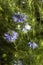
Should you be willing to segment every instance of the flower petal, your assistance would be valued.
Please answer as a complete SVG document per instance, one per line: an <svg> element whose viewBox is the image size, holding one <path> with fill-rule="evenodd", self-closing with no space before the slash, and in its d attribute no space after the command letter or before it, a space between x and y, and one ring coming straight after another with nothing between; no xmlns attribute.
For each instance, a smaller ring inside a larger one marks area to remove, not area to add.
<svg viewBox="0 0 43 65"><path fill-rule="evenodd" d="M17 40L18 34L18 33L14 31L12 31L12 35L7 34L9 33L6 34L5 32L4 37L4 39L8 41L15 41L16 38Z"/></svg>
<svg viewBox="0 0 43 65"><path fill-rule="evenodd" d="M34 42L33 45L33 49L34 49L38 46L37 43Z"/></svg>

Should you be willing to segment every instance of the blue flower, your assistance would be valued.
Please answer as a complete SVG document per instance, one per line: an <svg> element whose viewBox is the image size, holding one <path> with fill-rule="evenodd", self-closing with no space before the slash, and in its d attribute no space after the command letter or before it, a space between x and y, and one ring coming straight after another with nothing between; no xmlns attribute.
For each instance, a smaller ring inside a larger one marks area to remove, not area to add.
<svg viewBox="0 0 43 65"><path fill-rule="evenodd" d="M18 33L14 31L13 30L11 35L10 35L7 33L4 34L4 39L10 42L12 42L16 40L18 36Z"/></svg>
<svg viewBox="0 0 43 65"><path fill-rule="evenodd" d="M34 49L38 46L37 43L34 42L32 45L32 42L29 42L28 45L30 48Z"/></svg>
<svg viewBox="0 0 43 65"><path fill-rule="evenodd" d="M26 19L26 15L22 14L24 13L20 14L21 13L15 13L13 17L14 22L24 22Z"/></svg>

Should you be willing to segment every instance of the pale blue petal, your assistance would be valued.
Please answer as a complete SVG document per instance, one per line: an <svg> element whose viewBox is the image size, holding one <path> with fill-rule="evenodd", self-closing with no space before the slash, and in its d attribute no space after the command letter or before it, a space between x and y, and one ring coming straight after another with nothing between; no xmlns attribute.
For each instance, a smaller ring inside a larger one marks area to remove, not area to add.
<svg viewBox="0 0 43 65"><path fill-rule="evenodd" d="M38 46L37 43L34 42L33 45L33 49L34 49Z"/></svg>

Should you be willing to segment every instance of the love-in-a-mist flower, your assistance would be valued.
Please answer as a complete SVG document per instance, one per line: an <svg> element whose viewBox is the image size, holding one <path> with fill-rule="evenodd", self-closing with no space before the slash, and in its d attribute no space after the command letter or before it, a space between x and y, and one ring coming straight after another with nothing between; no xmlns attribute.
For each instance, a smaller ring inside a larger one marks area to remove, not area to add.
<svg viewBox="0 0 43 65"><path fill-rule="evenodd" d="M38 45L35 41L32 45L32 42L29 42L28 45L30 48L35 49Z"/></svg>
<svg viewBox="0 0 43 65"><path fill-rule="evenodd" d="M31 26L30 25L26 23L22 29L23 32L26 33L30 30L31 30Z"/></svg>
<svg viewBox="0 0 43 65"><path fill-rule="evenodd" d="M30 25L26 23L25 28L25 29L30 30L31 30L31 26Z"/></svg>
<svg viewBox="0 0 43 65"><path fill-rule="evenodd" d="M14 31L10 31L12 32L12 34L8 34L8 32L4 34L4 39L8 41L8 42L12 42L16 40L18 36L18 33Z"/></svg>
<svg viewBox="0 0 43 65"><path fill-rule="evenodd" d="M13 17L14 22L24 22L26 19L26 15L22 13L15 13Z"/></svg>

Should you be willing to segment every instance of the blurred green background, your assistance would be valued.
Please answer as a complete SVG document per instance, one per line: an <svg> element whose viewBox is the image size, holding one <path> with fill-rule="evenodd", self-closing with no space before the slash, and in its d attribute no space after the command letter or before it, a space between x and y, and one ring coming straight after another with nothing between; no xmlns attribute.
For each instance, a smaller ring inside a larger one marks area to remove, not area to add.
<svg viewBox="0 0 43 65"><path fill-rule="evenodd" d="M17 60L22 60L23 64L24 65L43 65L43 4L42 0L0 0L0 65L14 65L14 61ZM8 31L8 30L12 30L17 31L19 35L18 39L14 42L10 43L6 41L3 39L4 33ZM12 18L15 12L19 12L24 13L28 16L27 21L23 23L15 23ZM22 31L17 29L16 27L19 25L21 25L21 26L25 24L25 23L29 23L32 27L32 30L30 31L26 34L22 32ZM29 48L27 44L30 40L33 42L37 42L38 43L38 47L35 49L33 49ZM16 64L19 65L21 64Z"/></svg>

